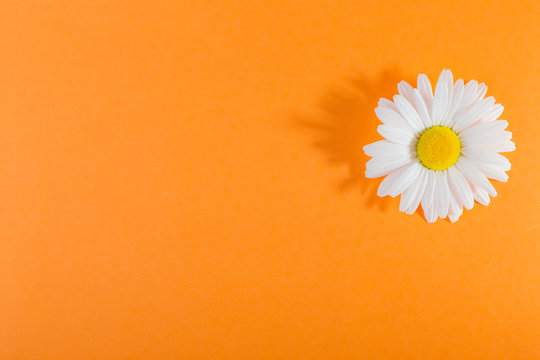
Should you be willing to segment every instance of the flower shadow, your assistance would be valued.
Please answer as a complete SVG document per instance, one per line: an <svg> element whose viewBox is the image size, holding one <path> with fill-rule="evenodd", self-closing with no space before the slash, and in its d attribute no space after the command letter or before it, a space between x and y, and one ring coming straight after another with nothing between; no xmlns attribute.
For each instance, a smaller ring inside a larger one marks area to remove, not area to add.
<svg viewBox="0 0 540 360"><path fill-rule="evenodd" d="M320 115L309 118L297 118L297 123L304 128L313 130L313 146L325 154L329 164L335 166L346 166L348 171L338 186L338 191L343 192L358 189L363 193L368 207L385 210L392 201L389 197L379 198L376 193L381 179L366 179L365 174L365 164L370 158L363 152L363 146L383 138L377 132L377 126L381 124L377 118L374 111L380 98L386 98L391 99L397 92L397 85L399 81L404 80L411 82L395 66L380 72L376 78L358 74L339 85L335 85L321 98L319 108Z"/></svg>

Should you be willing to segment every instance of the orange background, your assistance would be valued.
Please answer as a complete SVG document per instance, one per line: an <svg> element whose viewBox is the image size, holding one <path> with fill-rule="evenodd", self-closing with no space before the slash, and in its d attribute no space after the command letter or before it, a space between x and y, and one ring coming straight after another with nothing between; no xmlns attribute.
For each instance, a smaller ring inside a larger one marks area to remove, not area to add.
<svg viewBox="0 0 540 360"><path fill-rule="evenodd" d="M540 359L540 241L539 214L540 8L539 1L444 1L43 1L12 0L0 4L0 359ZM518 150L508 156L513 164L508 184L495 183L498 195L487 208L477 204L454 225L445 220L429 225L419 212L410 217L398 211L398 199L381 199L374 196L380 180L365 180L362 146L378 139L374 109L378 98L394 95L399 79L412 80L423 71L435 82L442 68L452 68L455 77L487 82L489 94L503 104Z"/></svg>

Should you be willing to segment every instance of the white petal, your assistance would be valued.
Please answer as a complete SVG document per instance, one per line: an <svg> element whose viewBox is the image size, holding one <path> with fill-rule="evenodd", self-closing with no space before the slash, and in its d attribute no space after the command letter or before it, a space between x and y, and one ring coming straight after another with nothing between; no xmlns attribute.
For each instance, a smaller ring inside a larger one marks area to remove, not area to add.
<svg viewBox="0 0 540 360"><path fill-rule="evenodd" d="M365 174L366 178L375 178L383 176L388 174L393 171L409 164L412 160L412 158L396 157L394 158L373 158L366 163L366 170Z"/></svg>
<svg viewBox="0 0 540 360"><path fill-rule="evenodd" d="M475 102L477 102L481 101L484 97L487 91L487 86L484 84L486 83L480 83L478 86L478 90Z"/></svg>
<svg viewBox="0 0 540 360"><path fill-rule="evenodd" d="M478 84L475 80L471 80L464 86L463 95L455 113L453 117L449 120L449 125L453 127L455 124L455 120L464 114L475 102L478 91Z"/></svg>
<svg viewBox="0 0 540 360"><path fill-rule="evenodd" d="M424 213L424 215L428 223L435 223L438 218L437 211L435 204L431 204L426 208L422 205Z"/></svg>
<svg viewBox="0 0 540 360"><path fill-rule="evenodd" d="M500 168L496 166L491 164L481 163L475 163L475 164L484 174L487 178L503 182L506 182L508 179L508 175Z"/></svg>
<svg viewBox="0 0 540 360"><path fill-rule="evenodd" d="M412 202L408 208L406 213L410 214L414 213L418 207L423 197L427 184L428 178L428 174L429 170L423 167L422 166L421 175L422 180L417 192L416 193Z"/></svg>
<svg viewBox="0 0 540 360"><path fill-rule="evenodd" d="M465 85L464 90L463 96L460 104L457 110L459 112L465 111L475 102L478 92L478 85L477 81L473 80L471 80Z"/></svg>
<svg viewBox="0 0 540 360"><path fill-rule="evenodd" d="M412 135L414 134L414 129L408 125L408 123L399 113L396 106L396 111L390 109L385 106L378 106L375 110L376 115L380 119L383 124L391 126L400 129L409 133Z"/></svg>
<svg viewBox="0 0 540 360"><path fill-rule="evenodd" d="M413 87L405 81L401 81L398 85L398 90L399 94L412 104L414 104L413 91Z"/></svg>
<svg viewBox="0 0 540 360"><path fill-rule="evenodd" d="M403 167L396 171L389 174L381 183L378 190L377 195L382 197L386 195L391 195L389 196L394 197L398 195L403 191L418 177L420 170L421 165L417 162L413 162L408 165Z"/></svg>
<svg viewBox="0 0 540 360"><path fill-rule="evenodd" d="M381 107L385 107L389 109L397 112L397 108L394 103L390 100L385 98L380 98L378 102L378 106Z"/></svg>
<svg viewBox="0 0 540 360"><path fill-rule="evenodd" d="M470 107L468 110L463 113L456 116L454 121L454 125L453 127L455 131L460 131L472 125L488 112L493 105L496 100L492 97L488 97Z"/></svg>
<svg viewBox="0 0 540 360"><path fill-rule="evenodd" d="M505 120L497 120L493 121L480 123L474 125L466 129L459 133L460 139L470 137L468 138L472 139L491 136L496 135L504 130L508 126L508 122Z"/></svg>
<svg viewBox="0 0 540 360"><path fill-rule="evenodd" d="M462 147L484 147L497 146L498 144L510 141L512 137L512 133L504 130L500 131L492 131L488 130L483 133L476 135L473 133L467 133L463 132L459 134L459 137Z"/></svg>
<svg viewBox="0 0 540 360"><path fill-rule="evenodd" d="M448 169L448 180L451 190L454 195L459 206L465 206L465 208L469 210L473 208L474 202L473 194L470 186L463 174L454 166L453 166Z"/></svg>
<svg viewBox="0 0 540 360"><path fill-rule="evenodd" d="M403 97L399 95L395 95L393 99L401 114L403 118L407 121L410 126L418 132L422 131L424 127L422 120L420 118L418 113L411 103Z"/></svg>
<svg viewBox="0 0 540 360"><path fill-rule="evenodd" d="M452 90L451 93L453 93L453 89L454 85L453 75L451 71L452 70L446 69L447 84L451 89Z"/></svg>
<svg viewBox="0 0 540 360"><path fill-rule="evenodd" d="M432 126L433 126L433 124L430 113L420 93L417 89L414 89L414 96L416 107L416 108L424 126L424 128L428 128Z"/></svg>
<svg viewBox="0 0 540 360"><path fill-rule="evenodd" d="M458 79L454 87L454 91L452 101L447 117L443 120L442 125L453 124L453 118L457 111L462 99L464 91L464 82L462 79Z"/></svg>
<svg viewBox="0 0 540 360"><path fill-rule="evenodd" d="M410 145L413 141L415 137L407 131L403 129L406 127L398 128L393 126L385 125L379 125L376 130L386 139L395 143L407 145Z"/></svg>
<svg viewBox="0 0 540 360"><path fill-rule="evenodd" d="M397 155L405 154L407 157L411 157L413 155L410 147L405 145L399 144L394 143L387 140L380 140L373 143L364 146L363 149L366 155L373 157L382 156L388 155L394 157Z"/></svg>
<svg viewBox="0 0 540 360"><path fill-rule="evenodd" d="M516 147L515 148L515 143L511 141L507 141L486 147L488 150L496 152L510 152L515 151Z"/></svg>
<svg viewBox="0 0 540 360"><path fill-rule="evenodd" d="M512 133L501 129L506 126L506 121L497 120L486 123L480 123L462 132L458 135L462 146L462 152L469 148L478 148L494 152L506 152L515 150L515 144L511 141L512 137Z"/></svg>
<svg viewBox="0 0 540 360"><path fill-rule="evenodd" d="M435 177L435 172L428 169L427 174L427 179L426 186L421 202L425 217L428 222L431 223L435 222L437 218L437 215L434 204Z"/></svg>
<svg viewBox="0 0 540 360"><path fill-rule="evenodd" d="M456 212L449 211L449 218L452 223L455 223L459 218L462 214L463 210L461 209L460 209Z"/></svg>
<svg viewBox="0 0 540 360"><path fill-rule="evenodd" d="M417 209L424 192L427 181L427 169L422 166L419 174L413 182L402 194L400 201L400 211L404 212L408 214L412 214Z"/></svg>
<svg viewBox="0 0 540 360"><path fill-rule="evenodd" d="M495 152L481 149L474 147L462 147L462 154L467 158L478 163L484 163L496 165L505 171L510 170L511 165L507 158Z"/></svg>
<svg viewBox="0 0 540 360"><path fill-rule="evenodd" d="M433 104L432 117L434 125L439 125L442 121L448 108L448 96L449 98L448 89L446 86L437 86L434 98Z"/></svg>
<svg viewBox="0 0 540 360"><path fill-rule="evenodd" d="M477 148L485 150L491 152L510 152L515 150L515 146L514 142L510 141L511 133L505 131L495 136L488 138L487 137L475 139L467 139L463 141L463 148Z"/></svg>
<svg viewBox="0 0 540 360"><path fill-rule="evenodd" d="M447 179L445 171L436 171L435 196L435 204L437 208L438 215L441 219L446 218L448 213L449 207L449 191Z"/></svg>
<svg viewBox="0 0 540 360"><path fill-rule="evenodd" d="M439 78L438 82L436 86L433 102L432 117L434 125L440 125L447 115L452 101L453 91L453 80L451 72L448 70L443 70Z"/></svg>
<svg viewBox="0 0 540 360"><path fill-rule="evenodd" d="M456 166L470 183L483 189L488 192L488 194L494 197L497 195L496 191L493 186L485 176L475 165L465 158L461 157L456 164Z"/></svg>
<svg viewBox="0 0 540 360"><path fill-rule="evenodd" d="M475 200L479 203L485 206L487 206L490 202L490 198L488 193L483 189L473 184L472 189Z"/></svg>
<svg viewBox="0 0 540 360"><path fill-rule="evenodd" d="M450 189L449 203L449 207L448 216L451 222L454 223L459 218L462 213L462 207L458 205L458 201L456 200L455 196L451 190Z"/></svg>
<svg viewBox="0 0 540 360"><path fill-rule="evenodd" d="M432 87L428 77L424 74L419 74L417 78L417 87L420 93L429 112L431 113L432 109L433 95Z"/></svg>
<svg viewBox="0 0 540 360"><path fill-rule="evenodd" d="M491 108L480 120L483 122L493 121L498 119L504 111L504 107L500 104L496 104L491 107Z"/></svg>

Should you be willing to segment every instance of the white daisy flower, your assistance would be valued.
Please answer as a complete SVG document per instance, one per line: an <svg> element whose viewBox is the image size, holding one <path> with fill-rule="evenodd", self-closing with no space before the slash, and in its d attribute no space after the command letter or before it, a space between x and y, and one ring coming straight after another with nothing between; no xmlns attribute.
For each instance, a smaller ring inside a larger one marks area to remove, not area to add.
<svg viewBox="0 0 540 360"><path fill-rule="evenodd" d="M364 152L373 158L366 163L366 178L386 176L379 186L378 196L401 196L399 210L408 214L413 214L421 203L427 221L433 223L439 218L448 218L454 223L461 215L464 207L469 210L474 206L474 200L483 205L488 205L491 197L498 195L489 180L507 181L511 163L501 153L515 150L511 132L503 130L509 125L506 120L497 120L503 111L503 106L495 103L494 97L484 98L488 86L473 80L465 84L461 78L454 83L451 70L443 70L437 83L434 94L429 80L425 74L418 75L417 90L403 80L398 85L399 95L395 95L392 101L381 98L375 112L384 125L378 125L378 132L386 139L364 146Z"/></svg>

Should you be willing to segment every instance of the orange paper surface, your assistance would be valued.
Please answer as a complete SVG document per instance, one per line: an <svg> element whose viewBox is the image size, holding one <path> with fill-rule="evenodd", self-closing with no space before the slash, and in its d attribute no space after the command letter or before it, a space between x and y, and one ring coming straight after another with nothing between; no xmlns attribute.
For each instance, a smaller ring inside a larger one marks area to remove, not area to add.
<svg viewBox="0 0 540 360"><path fill-rule="evenodd" d="M0 359L221 359L540 359L540 231L539 225L540 3L536 1L162 1L2 1L0 3ZM443 67L452 69L455 77L487 83L489 95L502 104L518 150L507 155L513 165L508 183L494 183L498 194L487 208L478 204L454 225L444 219L428 225L420 211L411 216L398 212L399 199L379 198L375 195L380 179L366 180L363 145L378 140L374 111L378 98L395 95L399 80L415 81L417 73L426 73L434 83Z"/></svg>

